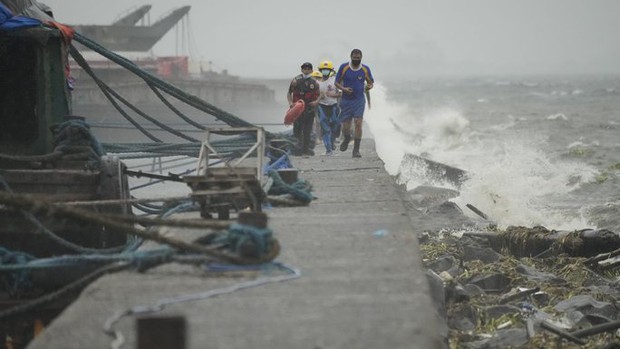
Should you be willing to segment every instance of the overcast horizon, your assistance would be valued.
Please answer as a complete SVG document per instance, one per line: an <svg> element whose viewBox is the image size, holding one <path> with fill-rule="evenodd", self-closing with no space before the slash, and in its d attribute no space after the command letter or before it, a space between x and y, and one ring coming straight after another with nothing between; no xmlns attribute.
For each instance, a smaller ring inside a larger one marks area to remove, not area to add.
<svg viewBox="0 0 620 349"><path fill-rule="evenodd" d="M298 73L300 64L306 60L316 64L325 59L333 60L335 65L347 61L351 49L360 48L364 53L364 63L369 64L376 77L410 77L432 75L493 75L620 74L620 40L616 37L620 29L620 1L612 0L523 0L519 1L493 0L443 1L397 0L367 3L347 0L331 1L320 0L311 2L312 8L304 8L285 0L254 1L234 0L223 2L188 0L174 4L164 0L126 1L112 0L107 2L84 0L77 2L42 0L53 9L57 21L69 24L109 24L130 9L149 4L153 6L149 14L151 24L170 10L186 5L192 6L186 26L191 34L190 40L182 40L183 28L173 29L152 49L155 55L189 54L194 60L212 61L215 70L226 70L233 75L258 78L288 78Z"/></svg>

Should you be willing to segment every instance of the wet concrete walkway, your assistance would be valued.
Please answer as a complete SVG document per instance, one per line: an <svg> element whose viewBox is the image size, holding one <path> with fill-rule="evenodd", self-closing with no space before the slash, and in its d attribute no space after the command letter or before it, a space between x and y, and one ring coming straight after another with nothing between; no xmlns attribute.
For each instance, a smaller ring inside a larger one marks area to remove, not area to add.
<svg viewBox="0 0 620 349"><path fill-rule="evenodd" d="M184 302L170 302L161 310L143 316L181 316L187 320L187 348L195 349L212 348L224 349L261 348L278 349L383 348L445 348L440 334L442 326L432 305L426 278L421 263L416 235L425 218L419 212L406 209L405 193L385 171L382 162L376 155L372 141L364 139L361 159L352 159L349 151L332 157L318 156L306 158L294 157L292 162L301 171L299 177L310 181L318 198L307 207L283 208L279 207L268 210L269 226L283 247L277 260L300 271L300 278L248 288L206 299L201 299L208 291L237 285L261 278L286 277L286 273L273 271L261 272L247 272L215 276L196 267L168 264L143 273L123 272L104 276L86 288L78 299L38 337L30 344L29 349L61 348L65 349L104 348L114 347L114 338L103 331L106 324L123 336L123 348L136 348L136 315L128 315L111 322L117 312L143 305L147 306L190 295ZM198 235L169 228L166 233L190 241ZM182 214L196 219L198 212Z"/></svg>

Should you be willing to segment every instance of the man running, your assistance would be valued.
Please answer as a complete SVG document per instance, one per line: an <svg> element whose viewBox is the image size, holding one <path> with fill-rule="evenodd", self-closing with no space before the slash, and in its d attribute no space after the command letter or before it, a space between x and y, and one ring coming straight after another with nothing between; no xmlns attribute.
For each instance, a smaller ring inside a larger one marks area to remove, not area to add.
<svg viewBox="0 0 620 349"><path fill-rule="evenodd" d="M298 147L296 155L314 155L311 145L311 136L315 115L315 108L318 103L319 93L319 87L317 81L312 76L313 68L311 63L307 62L301 65L301 70L302 74L298 75L291 81L287 95L287 99L291 108L297 100L302 99L305 103L305 108L303 114L293 123L293 132L298 142Z"/></svg>
<svg viewBox="0 0 620 349"><path fill-rule="evenodd" d="M351 122L353 121L355 126L354 135L354 146L352 155L355 159L361 157L359 150L362 134L363 117L366 101L365 92L373 88L374 83L374 79L369 67L361 63L362 59L362 52L358 49L353 49L350 55L351 61L342 64L337 71L335 84L343 92L340 104L341 109L340 118L344 139L340 146L341 151L346 151L351 139Z"/></svg>

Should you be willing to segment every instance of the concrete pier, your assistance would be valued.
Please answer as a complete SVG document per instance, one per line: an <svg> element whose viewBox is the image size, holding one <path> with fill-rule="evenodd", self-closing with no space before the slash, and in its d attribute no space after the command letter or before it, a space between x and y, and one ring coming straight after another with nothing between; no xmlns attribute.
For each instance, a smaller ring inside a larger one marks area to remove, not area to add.
<svg viewBox="0 0 620 349"><path fill-rule="evenodd" d="M352 159L350 150L332 157L321 156L292 158L301 178L312 182L316 199L307 207L268 209L269 225L283 248L277 261L300 271L301 277L239 290L214 297L201 299L209 291L238 285L262 278L286 277L286 273L274 271L227 273L223 275L208 273L197 267L169 264L152 269L145 273L125 272L104 276L86 288L77 300L29 345L28 349L74 349L114 347L113 338L104 332L106 321L110 322L115 313L145 305L143 314L126 314L108 327L123 335L123 348L137 348L137 319L150 316L184 318L187 331L186 348L197 349L209 348L228 349L256 348L283 349L301 348L316 349L411 348L430 349L447 347L441 334L443 327L432 303L418 248L417 235L425 219L421 213L407 209L406 193L384 169L382 161L378 158L371 140L363 140L361 159ZM166 235L191 240L207 232L181 231L171 228L166 230ZM167 303L162 309L148 308L164 300L180 300L189 295L184 301ZM198 212L182 214L196 219Z"/></svg>

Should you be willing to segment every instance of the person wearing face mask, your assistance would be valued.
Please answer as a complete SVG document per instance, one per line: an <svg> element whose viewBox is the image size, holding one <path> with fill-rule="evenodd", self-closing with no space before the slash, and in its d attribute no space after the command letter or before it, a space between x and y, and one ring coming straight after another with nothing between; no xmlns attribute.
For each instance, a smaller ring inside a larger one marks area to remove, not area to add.
<svg viewBox="0 0 620 349"><path fill-rule="evenodd" d="M322 132L319 120L318 113L318 104L316 109L315 107L315 116L313 124L313 130L312 139L317 145L323 142L321 140L322 138ZM322 75L320 71L316 70L314 71L313 71L311 75L319 84L319 89L320 87L320 82L322 79Z"/></svg>
<svg viewBox="0 0 620 349"><path fill-rule="evenodd" d="M329 156L333 155L333 150L335 150L335 140L339 133L339 129L340 123L338 118L339 116L338 99L341 95L335 84L334 67L331 61L326 60L319 64L319 71L323 77L319 81L320 94L318 108L318 118L320 125L323 143L326 149L325 155Z"/></svg>
<svg viewBox="0 0 620 349"><path fill-rule="evenodd" d="M366 100L365 93L373 88L374 80L370 68L366 65L361 63L362 59L362 52L358 49L353 49L350 55L351 60L341 65L336 73L335 84L343 93L341 98L340 105L341 110L340 117L344 139L340 146L341 151L346 151L351 139L351 124L354 123L354 132L353 136L354 144L352 155L354 157L361 157L359 150L362 134L363 116L365 109Z"/></svg>
<svg viewBox="0 0 620 349"><path fill-rule="evenodd" d="M293 133L298 142L298 146L294 155L314 155L311 145L311 135L315 116L315 112L319 96L319 87L317 81L312 77L313 67L311 63L306 62L301 65L301 74L297 75L291 82L287 94L287 98L290 108L300 99L304 101L305 105L304 113L297 118L293 124Z"/></svg>

